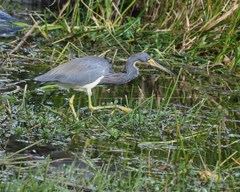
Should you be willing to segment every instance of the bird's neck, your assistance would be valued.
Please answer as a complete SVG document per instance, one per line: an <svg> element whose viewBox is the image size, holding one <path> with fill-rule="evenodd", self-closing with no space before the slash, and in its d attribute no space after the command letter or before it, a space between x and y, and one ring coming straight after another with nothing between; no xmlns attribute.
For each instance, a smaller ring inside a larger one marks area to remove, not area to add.
<svg viewBox="0 0 240 192"><path fill-rule="evenodd" d="M135 66L138 60L133 57L130 57L126 62L126 66L125 70L126 68L126 73L128 81L130 81L137 77L139 73L138 68Z"/></svg>
<svg viewBox="0 0 240 192"><path fill-rule="evenodd" d="M127 83L132 80L138 76L138 70L135 65L138 60L133 57L131 57L127 60L125 69L126 73L121 72L119 73L110 73L104 76L104 77L99 84L105 85L110 84L123 84Z"/></svg>

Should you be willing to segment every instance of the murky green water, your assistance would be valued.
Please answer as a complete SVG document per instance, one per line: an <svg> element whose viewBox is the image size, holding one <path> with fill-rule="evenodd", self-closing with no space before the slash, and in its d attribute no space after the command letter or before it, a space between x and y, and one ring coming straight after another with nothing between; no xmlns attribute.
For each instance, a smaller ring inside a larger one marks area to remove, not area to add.
<svg viewBox="0 0 240 192"><path fill-rule="evenodd" d="M95 105L107 105L116 102L124 105L130 102L130 107L135 107L152 97L153 103L150 109L144 109L144 103L140 110L143 110L143 116L135 117L136 125L126 125L124 119L119 121L114 127L114 129L122 129L119 127L127 128L131 136L127 140L127 144L121 145L122 141L103 140L93 139L91 144L96 147L96 156L104 150L115 148L120 151L130 148L132 152L146 151L150 150L153 157L158 157L161 152L161 148L171 148L175 145L160 146L139 144L138 138L140 137L140 143L150 141L152 142L164 139L171 140L177 135L175 121L176 116L186 116L186 120L182 125L182 131L188 131L188 129L199 131L203 125L203 130L211 129L214 125L215 121L222 121L226 124L225 131L239 125L239 92L237 89L238 82L223 75L207 75L203 70L202 74L198 72L196 75L187 69L183 68L183 72L180 76L180 78L169 105L169 110L164 114L160 115L159 107L168 99L166 95L168 88L171 92L175 79L166 74L161 74L156 70L142 69L142 75L132 82L126 85L97 87L93 92L93 101ZM26 107L39 111L45 110L42 104L54 110L67 112L68 106L68 99L76 93L75 106L80 117L85 123L80 129L89 127L88 133L93 129L97 139L98 132L95 129L102 126L108 126L113 121L125 115L120 112L116 112L116 116L111 116L107 110L93 112L93 114L101 123L96 123L93 119L84 120L90 116L90 112L87 108L88 103L86 94L82 92L78 93L74 91L69 92L62 90L43 91L40 89L42 85L32 80L35 76L39 75L40 71L44 72L48 70L30 62L25 61L23 66L21 60L13 59L11 68L16 69L11 71L7 65L6 69L1 71L1 77L3 83L1 87L2 97L6 97L8 95L12 95L18 99L21 104L24 86L27 84L27 94ZM191 117L191 113L198 105L202 105L201 110L197 117ZM218 109L223 118L213 117ZM223 134L223 140L236 139ZM218 154L209 156L209 158L213 158L213 165ZM178 74L179 66L173 67L174 72ZM17 87L20 87L19 92L11 94ZM220 108L224 108L227 115L222 114ZM85 141L82 141L82 146L79 142L77 147L81 148ZM15 119L13 124L18 124L18 119ZM43 129L49 126L41 125ZM106 152L112 155L116 153ZM52 118L62 118L56 116ZM209 126L205 123L209 121ZM210 145L215 144L210 141ZM97 148L102 145L101 149ZM187 118L190 118L188 123ZM238 133L235 133L237 138ZM209 153L212 153L210 149Z"/></svg>

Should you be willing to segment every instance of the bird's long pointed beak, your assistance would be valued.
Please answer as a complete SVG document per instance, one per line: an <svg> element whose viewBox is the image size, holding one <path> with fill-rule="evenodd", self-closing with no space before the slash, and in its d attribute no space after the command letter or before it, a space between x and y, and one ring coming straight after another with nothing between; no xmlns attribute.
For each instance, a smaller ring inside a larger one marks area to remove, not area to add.
<svg viewBox="0 0 240 192"><path fill-rule="evenodd" d="M148 62L150 65L164 71L172 75L173 76L177 76L175 74L168 69L164 67L158 63L154 60L153 59L149 59Z"/></svg>

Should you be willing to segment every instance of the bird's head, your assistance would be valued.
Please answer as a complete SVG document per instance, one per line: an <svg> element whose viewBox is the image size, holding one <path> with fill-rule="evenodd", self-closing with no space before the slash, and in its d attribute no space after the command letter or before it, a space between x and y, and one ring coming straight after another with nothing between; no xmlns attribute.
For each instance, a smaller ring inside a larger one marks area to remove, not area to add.
<svg viewBox="0 0 240 192"><path fill-rule="evenodd" d="M146 53L138 53L133 56L135 57L141 62L145 64L150 66L155 67L168 73L174 76L177 76L169 70L158 63L148 54Z"/></svg>

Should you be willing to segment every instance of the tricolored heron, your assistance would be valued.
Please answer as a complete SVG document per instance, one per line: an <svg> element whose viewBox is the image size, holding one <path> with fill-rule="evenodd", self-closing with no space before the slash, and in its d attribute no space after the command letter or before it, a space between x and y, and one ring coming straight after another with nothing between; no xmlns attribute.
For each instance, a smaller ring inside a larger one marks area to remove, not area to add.
<svg viewBox="0 0 240 192"><path fill-rule="evenodd" d="M89 104L88 104L90 111L94 110L105 109L110 108L119 109L123 111L128 112L132 111L132 109L119 105L101 106L94 107L91 100L92 90L95 86L99 85L122 84L127 83L137 77L139 73L136 63L141 62L147 65L151 66L156 67L172 75L174 75L171 71L162 66L152 59L150 55L146 53L137 53L130 56L126 62L125 72L116 73L112 71L112 65L108 61L103 58L95 56L88 56L74 59L68 62L58 66L54 68L48 72L35 78L34 80L42 82L47 82L54 83L61 87L68 89L71 88L78 91L83 91L87 92ZM76 119L77 119L77 116L73 106L73 101L75 96L73 95L69 102L70 107Z"/></svg>

